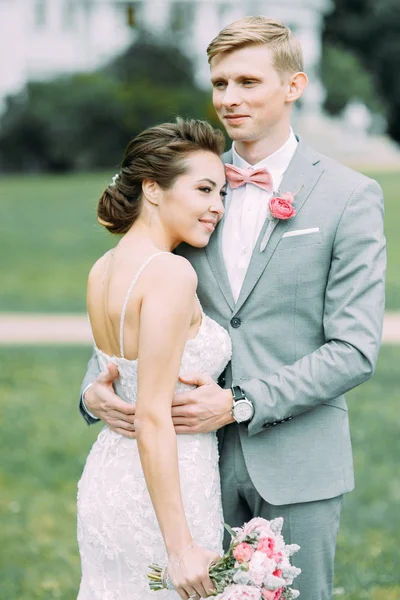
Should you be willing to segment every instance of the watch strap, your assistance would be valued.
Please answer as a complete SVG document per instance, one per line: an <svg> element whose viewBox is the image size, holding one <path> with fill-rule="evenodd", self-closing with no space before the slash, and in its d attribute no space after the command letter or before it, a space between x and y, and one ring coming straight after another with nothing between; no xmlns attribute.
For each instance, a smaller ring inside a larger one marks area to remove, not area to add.
<svg viewBox="0 0 400 600"><path fill-rule="evenodd" d="M237 402L237 401L242 399L246 399L245 393L241 387L237 385L231 387L232 392L233 396L233 403Z"/></svg>

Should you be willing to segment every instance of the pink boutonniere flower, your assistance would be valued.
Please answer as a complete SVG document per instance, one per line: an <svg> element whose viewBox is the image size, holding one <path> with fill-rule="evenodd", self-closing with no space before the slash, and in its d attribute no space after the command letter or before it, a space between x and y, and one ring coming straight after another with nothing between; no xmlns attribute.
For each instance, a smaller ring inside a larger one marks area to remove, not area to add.
<svg viewBox="0 0 400 600"><path fill-rule="evenodd" d="M269 202L268 208L270 213L273 218L281 220L286 220L291 218L296 215L296 211L293 206L294 200L294 195L290 192L286 192L278 196L273 196Z"/></svg>
<svg viewBox="0 0 400 600"><path fill-rule="evenodd" d="M260 246L260 252L264 251L275 227L279 221L290 219L296 215L296 211L293 205L295 201L295 194L288 192L283 192L272 196L268 204L268 209L269 209L267 217L269 221L270 221L266 230Z"/></svg>

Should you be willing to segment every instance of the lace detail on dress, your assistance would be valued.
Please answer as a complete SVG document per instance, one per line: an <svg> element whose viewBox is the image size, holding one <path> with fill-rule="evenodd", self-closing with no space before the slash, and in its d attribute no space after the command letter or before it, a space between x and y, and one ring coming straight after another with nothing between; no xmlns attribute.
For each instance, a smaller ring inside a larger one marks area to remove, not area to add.
<svg viewBox="0 0 400 600"><path fill-rule="evenodd" d="M150 563L166 564L167 558L164 544L144 478L136 441L125 438L104 426L89 454L78 488L78 538L82 567L82 578L78 600L154 600L154 593L149 590L146 574ZM193 538L199 544L217 552L222 552L223 521L218 463L218 451L216 433L177 436L178 456L181 488L185 512ZM182 356L180 372L193 371L208 373L216 380L231 358L231 343L228 333L217 323L204 314L196 337L187 341ZM107 362L114 362L118 367L120 376L116 389L127 402L134 403L137 397L137 360L109 356L96 348L97 355L102 368ZM158 600L179 600L178 594L173 591L156 592ZM178 382L176 392L187 391L191 386Z"/></svg>

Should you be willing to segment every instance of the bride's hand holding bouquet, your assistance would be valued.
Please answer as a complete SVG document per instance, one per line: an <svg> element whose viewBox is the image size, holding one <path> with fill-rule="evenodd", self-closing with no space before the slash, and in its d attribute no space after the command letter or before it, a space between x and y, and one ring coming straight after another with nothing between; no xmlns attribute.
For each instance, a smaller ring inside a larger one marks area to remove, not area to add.
<svg viewBox="0 0 400 600"><path fill-rule="evenodd" d="M217 554L192 542L191 544L178 553L169 556L169 561L165 575L168 574L167 581L167 587L176 590L180 597L184 600L188 598L204 598L211 595L215 595L215 588L209 574L210 567L213 563L217 563L221 557Z"/></svg>
<svg viewBox="0 0 400 600"><path fill-rule="evenodd" d="M286 545L282 533L283 519L279 518L269 521L262 518L254 518L240 529L227 527L232 537L229 549L222 558L198 546L185 550L178 565L174 561L170 561L166 569L156 565L150 565L149 583L151 590L172 589L187 591L187 596L180 594L182 599L201 597L213 596L218 600L294 600L300 593L290 587L301 570L290 564L290 556L300 549L296 544ZM182 581L181 565L185 556L190 556L189 561L184 563L186 580ZM188 588L185 584L189 581L195 584ZM208 569L208 577L205 576L205 569ZM195 547L199 550L191 555ZM180 582L181 588L175 586ZM198 574L193 578L193 572Z"/></svg>

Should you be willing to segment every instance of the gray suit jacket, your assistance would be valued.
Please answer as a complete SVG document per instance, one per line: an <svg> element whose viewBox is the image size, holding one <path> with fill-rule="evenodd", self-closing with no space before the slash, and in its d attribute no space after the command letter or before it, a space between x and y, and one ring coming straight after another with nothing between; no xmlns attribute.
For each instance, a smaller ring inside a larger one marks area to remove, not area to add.
<svg viewBox="0 0 400 600"><path fill-rule="evenodd" d="M383 230L383 198L381 189L376 182L315 152L301 141L283 179L280 191L298 192L295 199L296 217L277 224L264 251L260 252L260 243L268 223L264 226L254 250L238 300L234 302L221 252L222 221L204 250L183 245L177 250L190 261L199 276L198 295L205 312L228 330L232 338L233 354L226 376L226 385L240 385L255 405L255 414L248 426L240 425L240 435L245 461L254 486L269 503L279 505L319 500L336 496L353 489L354 480L348 416L344 393L365 381L372 375L376 364L381 338L384 311L385 241ZM82 389L98 374L97 361L92 358ZM225 162L231 162L231 151L224 155ZM314 232L298 234L299 230L318 229ZM224 431L220 430L219 434L222 445Z"/></svg>

